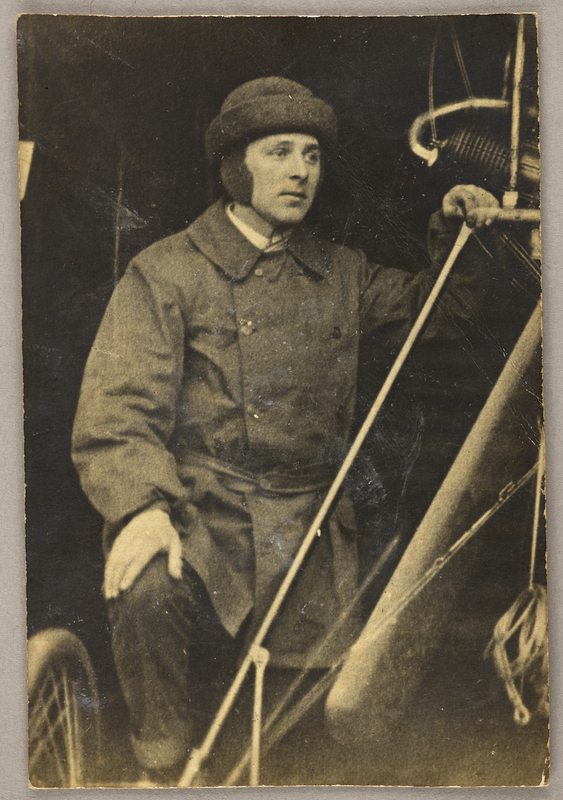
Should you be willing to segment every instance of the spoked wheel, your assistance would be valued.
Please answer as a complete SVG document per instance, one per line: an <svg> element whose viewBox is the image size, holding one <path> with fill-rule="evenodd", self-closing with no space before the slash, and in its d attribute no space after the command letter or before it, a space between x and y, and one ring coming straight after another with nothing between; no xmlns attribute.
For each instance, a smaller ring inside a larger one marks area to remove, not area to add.
<svg viewBox="0 0 563 800"><path fill-rule="evenodd" d="M29 779L33 787L71 787L84 786L95 779L100 743L100 708L95 676L86 650L78 638L67 630L48 629L32 637L28 643L28 699Z"/></svg>

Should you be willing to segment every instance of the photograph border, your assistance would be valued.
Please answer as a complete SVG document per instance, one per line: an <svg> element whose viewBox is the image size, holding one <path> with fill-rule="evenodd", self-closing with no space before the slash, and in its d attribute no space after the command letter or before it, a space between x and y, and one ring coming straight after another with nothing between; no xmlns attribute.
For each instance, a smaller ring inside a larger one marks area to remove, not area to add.
<svg viewBox="0 0 563 800"><path fill-rule="evenodd" d="M563 366L561 357L563 286L560 246L563 229L560 194L563 177L562 143L563 111L560 101L560 76L563 72L563 17L559 0L536 2L416 1L347 2L345 15L342 3L328 0L268 2L267 15L355 16L538 12L539 38L542 183L545 411L546 415L547 463L548 575L549 579L552 771L550 785L544 788L480 788L302 787L243 789L169 789L170 797L213 797L268 798L389 798L393 800L476 797L485 800L504 797L533 798L539 795L550 800L563 796L562 744L563 713L561 709L563 648L559 632L563 627L561 603L563 588ZM25 0L4 0L0 8L1 57L3 90L0 94L0 118L2 141L0 213L3 247L0 269L0 388L1 394L0 437L3 535L0 562L1 619L0 682L2 721L0 728L0 797L11 798L36 797L36 791L27 787L26 656L22 417L18 179L17 166L16 19L22 13L94 14L115 16L264 15L262 5L255 0L192 2L188 0ZM81 797L119 800L124 793L117 789L49 790L49 797ZM127 798L149 797L148 790L129 789Z"/></svg>

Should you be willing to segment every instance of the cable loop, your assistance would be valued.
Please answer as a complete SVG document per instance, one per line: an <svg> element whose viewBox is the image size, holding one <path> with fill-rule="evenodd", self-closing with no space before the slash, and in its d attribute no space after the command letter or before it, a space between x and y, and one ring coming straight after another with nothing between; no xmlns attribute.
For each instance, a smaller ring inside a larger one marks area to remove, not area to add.
<svg viewBox="0 0 563 800"><path fill-rule="evenodd" d="M544 716L548 715L548 659L547 636L547 595L545 587L535 583L522 592L507 612L503 615L495 626L493 635L484 653L485 658L492 656L498 676L503 680L508 697L514 708L514 721L521 726L527 725L532 717L532 713L525 704L523 698L526 682L532 685L538 698L535 713ZM511 661L508 654L508 648L517 651L515 656ZM520 688L515 685L518 679Z"/></svg>

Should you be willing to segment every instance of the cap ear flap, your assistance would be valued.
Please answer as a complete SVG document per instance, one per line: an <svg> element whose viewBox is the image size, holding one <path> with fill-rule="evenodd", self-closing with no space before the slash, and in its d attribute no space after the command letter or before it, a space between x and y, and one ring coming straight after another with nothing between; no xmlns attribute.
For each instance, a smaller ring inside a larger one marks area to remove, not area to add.
<svg viewBox="0 0 563 800"><path fill-rule="evenodd" d="M252 176L245 162L245 157L246 147L238 148L227 155L222 160L220 171L220 176L224 187L229 196L236 202L247 206L251 206L253 185Z"/></svg>

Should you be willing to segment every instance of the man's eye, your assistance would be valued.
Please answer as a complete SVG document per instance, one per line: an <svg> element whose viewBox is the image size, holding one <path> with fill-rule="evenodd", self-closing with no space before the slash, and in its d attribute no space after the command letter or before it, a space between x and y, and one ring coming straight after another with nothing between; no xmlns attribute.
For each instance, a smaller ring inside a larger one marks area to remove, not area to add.
<svg viewBox="0 0 563 800"><path fill-rule="evenodd" d="M278 149L273 151L272 150L272 155L279 158L283 158L283 157L287 156L288 152L286 149Z"/></svg>
<svg viewBox="0 0 563 800"><path fill-rule="evenodd" d="M320 162L320 153L316 152L312 152L307 154L306 154L305 158L308 163L314 165Z"/></svg>

